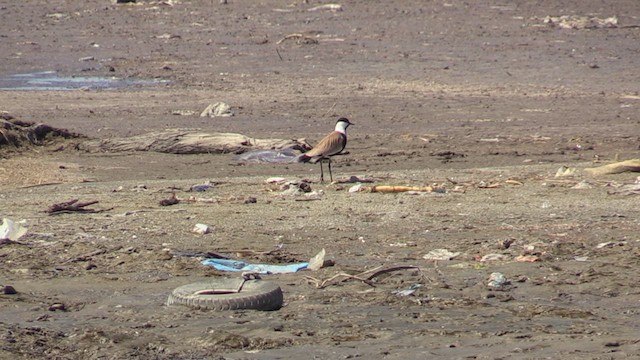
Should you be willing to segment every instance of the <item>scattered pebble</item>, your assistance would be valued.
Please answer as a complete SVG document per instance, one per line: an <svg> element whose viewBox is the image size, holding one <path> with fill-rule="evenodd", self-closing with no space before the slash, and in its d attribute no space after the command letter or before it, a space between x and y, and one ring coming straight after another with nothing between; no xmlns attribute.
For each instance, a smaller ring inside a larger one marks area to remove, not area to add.
<svg viewBox="0 0 640 360"><path fill-rule="evenodd" d="M509 280L505 277L505 275L499 272L494 272L490 274L489 280L487 286L494 290L504 291L502 290L507 290L510 284L511 284Z"/></svg>
<svg viewBox="0 0 640 360"><path fill-rule="evenodd" d="M12 295L17 294L17 292L15 288L13 286L9 285L6 285L2 287L2 293L6 295Z"/></svg>
<svg viewBox="0 0 640 360"><path fill-rule="evenodd" d="M66 306L62 303L55 303L51 305L50 305L48 309L50 311L66 311Z"/></svg>

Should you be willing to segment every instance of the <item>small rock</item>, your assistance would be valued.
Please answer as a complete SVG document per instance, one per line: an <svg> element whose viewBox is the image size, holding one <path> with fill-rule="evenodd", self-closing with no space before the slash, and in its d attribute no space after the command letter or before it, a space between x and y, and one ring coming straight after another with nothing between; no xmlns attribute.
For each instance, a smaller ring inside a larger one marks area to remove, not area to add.
<svg viewBox="0 0 640 360"><path fill-rule="evenodd" d="M96 265L92 263L88 263L85 267L85 270L91 270L98 267L96 266L98 265Z"/></svg>
<svg viewBox="0 0 640 360"><path fill-rule="evenodd" d="M51 311L64 311L66 310L66 306L62 303L55 303L50 306L49 306L48 310Z"/></svg>
<svg viewBox="0 0 640 360"><path fill-rule="evenodd" d="M257 203L257 199L254 197L247 197L249 198L245 199L244 204L253 204Z"/></svg>
<svg viewBox="0 0 640 360"><path fill-rule="evenodd" d="M208 181L202 184L199 184L191 186L189 191L196 192L204 192L215 186L215 184L210 181Z"/></svg>
<svg viewBox="0 0 640 360"><path fill-rule="evenodd" d="M487 286L494 290L498 290L502 291L507 289L511 283L507 279L504 274L497 272L495 272L490 274L489 280Z"/></svg>
<svg viewBox="0 0 640 360"><path fill-rule="evenodd" d="M515 239L505 239L501 241L500 244L501 249L509 249L509 248L515 241Z"/></svg>
<svg viewBox="0 0 640 360"><path fill-rule="evenodd" d="M9 285L6 285L2 287L2 293L6 295L12 295L17 294L17 292L15 288L13 286Z"/></svg>

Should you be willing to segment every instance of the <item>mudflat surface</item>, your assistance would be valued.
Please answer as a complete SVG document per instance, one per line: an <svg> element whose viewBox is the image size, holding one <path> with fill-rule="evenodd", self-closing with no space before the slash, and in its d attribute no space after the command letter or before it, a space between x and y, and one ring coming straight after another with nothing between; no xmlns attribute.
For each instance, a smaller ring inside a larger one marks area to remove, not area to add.
<svg viewBox="0 0 640 360"><path fill-rule="evenodd" d="M637 181L637 172L591 177L583 169L640 156L640 79L638 53L640 14L636 1L471 2L347 1L340 11L313 9L326 1L163 1L126 4L90 0L79 2L20 1L0 5L0 76L47 71L70 77L111 77L158 82L108 90L38 91L0 90L0 109L18 120L43 123L97 139L126 137L169 128L238 133L257 138L306 139L313 144L332 129L338 116L350 118L348 155L333 159L333 179L369 178L377 185L435 186L444 191L429 193L350 193L351 183L320 183L318 165L237 164L233 154L174 155L151 152L87 152L78 147L85 139L49 140L44 146L0 146L0 216L29 223L29 232L16 243L0 242L0 285L12 285L19 293L0 296L0 358L105 359L474 358L478 359L633 358L640 352L640 291L640 235L638 195L624 195L618 190ZM210 311L163 305L173 288L205 279L239 276L200 265L200 254L214 252L256 263L282 264L305 261L324 248L335 266L292 274L264 276L282 286L285 304L279 311ZM341 273L354 275L376 267L417 266L382 274L369 283L353 278L318 289L317 283ZM315 200L285 195L279 185L264 182L271 177L309 181ZM104 212L47 215L48 206L73 199L100 202L88 207ZM223 118L200 118L200 111L213 102L228 102L235 116ZM212 200L162 207L158 202L173 195ZM566 29L546 17L564 15L590 20ZM451 260L430 261L423 256L436 248L460 253ZM501 272L511 284L498 291L486 285L492 272ZM216 185L203 193L188 192L191 186L209 181ZM191 232L196 222L210 225L212 232L201 236ZM555 177L562 165L576 170L572 176ZM420 284L410 297L393 293ZM614 16L615 23L597 22Z"/></svg>

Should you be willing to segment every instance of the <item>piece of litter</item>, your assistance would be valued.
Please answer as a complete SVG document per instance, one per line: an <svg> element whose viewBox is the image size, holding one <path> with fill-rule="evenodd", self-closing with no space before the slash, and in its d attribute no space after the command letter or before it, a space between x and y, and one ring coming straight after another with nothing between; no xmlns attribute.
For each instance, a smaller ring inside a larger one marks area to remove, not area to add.
<svg viewBox="0 0 640 360"><path fill-rule="evenodd" d="M562 177L567 177L575 175L576 171L576 168L572 168L564 166L562 166L556 171L555 178Z"/></svg>
<svg viewBox="0 0 640 360"><path fill-rule="evenodd" d="M206 107L200 115L200 117L229 117L234 115L229 105L223 102L216 102Z"/></svg>
<svg viewBox="0 0 640 360"><path fill-rule="evenodd" d="M484 255L480 260L480 262L496 261L500 261L507 260L508 258L508 256L501 254L486 254L488 255Z"/></svg>
<svg viewBox="0 0 640 360"><path fill-rule="evenodd" d="M196 223L192 231L194 233L202 235L207 234L210 232L209 226L205 224L198 223L197 225Z"/></svg>
<svg viewBox="0 0 640 360"><path fill-rule="evenodd" d="M618 19L615 15L607 18L603 18L575 15L563 15L561 16L548 16L542 19L543 23L563 29L586 29L609 28L614 28L618 27Z"/></svg>
<svg viewBox="0 0 640 360"><path fill-rule="evenodd" d="M418 289L423 287L425 285L419 284L415 284L410 287L411 288L400 290L391 291L393 292L391 293L399 296L410 296L414 294L417 290Z"/></svg>
<svg viewBox="0 0 640 360"><path fill-rule="evenodd" d="M432 250L428 253L423 256L423 259L430 260L451 260L460 255L462 253L458 252L452 252L446 249L434 249L436 250Z"/></svg>
<svg viewBox="0 0 640 360"><path fill-rule="evenodd" d="M574 259L576 261L583 262L588 261L589 257L587 256L575 256Z"/></svg>
<svg viewBox="0 0 640 360"><path fill-rule="evenodd" d="M394 247L413 247L417 246L417 243L413 242L395 242L397 243L392 243L387 246Z"/></svg>
<svg viewBox="0 0 640 360"><path fill-rule="evenodd" d="M324 247L321 251L312 258L310 260L307 268L311 270L318 270L323 267L325 260L325 255L326 253Z"/></svg>
<svg viewBox="0 0 640 360"><path fill-rule="evenodd" d="M571 189L592 189L593 187L592 185L587 182L587 181L584 180L571 187Z"/></svg>
<svg viewBox="0 0 640 360"><path fill-rule="evenodd" d="M353 193L363 191L363 185L361 184L357 184L349 188L348 192L351 193Z"/></svg>
<svg viewBox="0 0 640 360"><path fill-rule="evenodd" d="M14 241L16 241L26 234L28 229L23 225L27 222L24 220L19 222L15 222L12 220L7 218L3 218L2 226L0 224L0 240L7 239Z"/></svg>
<svg viewBox="0 0 640 360"><path fill-rule="evenodd" d="M342 5L338 4L326 4L322 5L316 6L307 10L308 11L312 12L315 11L324 10L337 11L341 11L343 10Z"/></svg>
<svg viewBox="0 0 640 360"><path fill-rule="evenodd" d="M599 243L596 247L597 249L601 249L605 247L612 246L614 243L611 241L607 242Z"/></svg>
<svg viewBox="0 0 640 360"><path fill-rule="evenodd" d="M171 113L172 115L185 116L190 116L195 115L195 111L189 110L184 110L178 109L176 110L172 110Z"/></svg>
<svg viewBox="0 0 640 360"><path fill-rule="evenodd" d="M240 261L228 259L207 259L202 261L202 265L211 266L222 271L230 271L234 272L245 271L252 271L261 274L293 273L307 268L308 264L307 262L282 265L256 264L252 264Z"/></svg>
<svg viewBox="0 0 640 360"><path fill-rule="evenodd" d="M517 256L514 260L518 262L535 262L540 261L540 258L538 256L532 255L519 255L521 256Z"/></svg>
<svg viewBox="0 0 640 360"><path fill-rule="evenodd" d="M271 177L265 180L266 183L277 183L275 184L283 183L286 179L282 177Z"/></svg>

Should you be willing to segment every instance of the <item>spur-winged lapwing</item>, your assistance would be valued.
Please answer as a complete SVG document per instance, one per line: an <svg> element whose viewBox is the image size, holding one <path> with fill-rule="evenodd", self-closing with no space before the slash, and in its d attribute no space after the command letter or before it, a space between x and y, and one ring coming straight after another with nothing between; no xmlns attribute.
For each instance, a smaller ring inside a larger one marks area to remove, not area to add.
<svg viewBox="0 0 640 360"><path fill-rule="evenodd" d="M335 126L335 130L321 140L317 145L307 152L298 156L297 161L300 162L309 162L313 163L320 162L321 172L320 181L324 181L322 162L326 160L328 164L330 179L333 183L331 168L331 156L341 154L345 148L347 143L347 135L346 131L349 126L353 124L346 118L343 117L338 119Z"/></svg>

